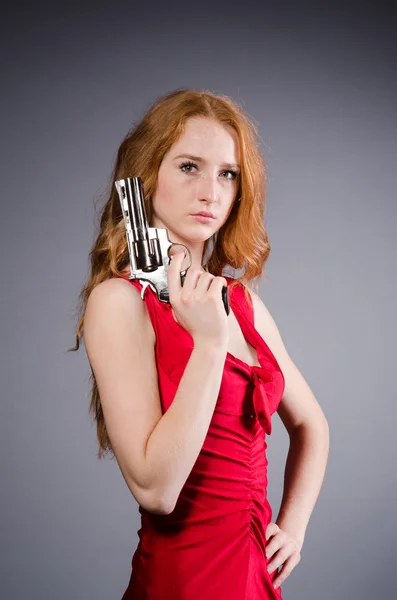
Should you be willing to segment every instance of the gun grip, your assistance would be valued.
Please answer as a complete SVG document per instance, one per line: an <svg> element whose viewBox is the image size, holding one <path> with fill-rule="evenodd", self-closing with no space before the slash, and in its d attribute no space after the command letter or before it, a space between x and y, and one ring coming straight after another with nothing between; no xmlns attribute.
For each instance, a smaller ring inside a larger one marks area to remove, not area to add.
<svg viewBox="0 0 397 600"><path fill-rule="evenodd" d="M230 310L229 297L228 290L227 286L223 286L222 289L222 298L226 313L228 315L230 314ZM183 286L186 275L186 271L180 274L181 278L181 285Z"/></svg>

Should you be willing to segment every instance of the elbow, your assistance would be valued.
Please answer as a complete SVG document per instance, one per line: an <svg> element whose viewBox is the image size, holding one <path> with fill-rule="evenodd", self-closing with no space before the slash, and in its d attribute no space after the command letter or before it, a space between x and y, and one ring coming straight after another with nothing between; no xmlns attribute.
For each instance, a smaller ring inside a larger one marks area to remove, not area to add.
<svg viewBox="0 0 397 600"><path fill-rule="evenodd" d="M178 496L172 487L164 485L164 482L155 482L150 478L137 478L136 473L134 477L126 468L123 472L124 478L130 491L137 502L145 511L155 514L162 515L170 514L174 510Z"/></svg>
<svg viewBox="0 0 397 600"><path fill-rule="evenodd" d="M139 505L148 512L159 515L167 515L173 512L176 502L168 496L169 494L155 490L140 490L140 494L134 495Z"/></svg>
<svg viewBox="0 0 397 600"><path fill-rule="evenodd" d="M328 422L323 414L322 416L316 419L309 419L305 421L299 423L295 426L291 428L290 436L296 435L294 434L300 435L304 434L305 435L318 436L324 440L324 441L329 439L330 431Z"/></svg>
<svg viewBox="0 0 397 600"><path fill-rule="evenodd" d="M154 505L157 514L167 515L172 513L175 507L176 503L175 499L168 494L164 492L159 494L155 494L155 498Z"/></svg>
<svg viewBox="0 0 397 600"><path fill-rule="evenodd" d="M168 515L172 513L175 507L175 504L171 505L163 505L159 504L151 511L155 514L162 515Z"/></svg>
<svg viewBox="0 0 397 600"><path fill-rule="evenodd" d="M148 512L158 515L167 515L173 512L175 505L163 502L157 498L149 503L146 503L146 506L140 505Z"/></svg>

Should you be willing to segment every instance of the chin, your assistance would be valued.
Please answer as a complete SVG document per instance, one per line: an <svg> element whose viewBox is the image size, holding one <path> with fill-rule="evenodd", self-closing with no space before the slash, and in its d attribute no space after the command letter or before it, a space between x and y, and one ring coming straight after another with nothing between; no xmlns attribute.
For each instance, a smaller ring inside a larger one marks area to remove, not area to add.
<svg viewBox="0 0 397 600"><path fill-rule="evenodd" d="M192 239L205 241L206 240L212 237L216 231L212 231L208 228L204 229L204 227L200 226L202 227L194 227L189 229L189 232L187 232L188 237Z"/></svg>
<svg viewBox="0 0 397 600"><path fill-rule="evenodd" d="M196 243L201 242L203 243L214 235L218 229L212 231L209 227L193 221L189 226L183 226L179 228L175 225L168 228L165 224L157 225L155 226L160 227L167 228L169 240L175 243L178 239L178 243L191 242Z"/></svg>
<svg viewBox="0 0 397 600"><path fill-rule="evenodd" d="M196 244L197 243L204 243L213 236L202 236L204 235L198 236L191 235L188 235L184 236L180 236L180 239L185 240L187 244L190 243Z"/></svg>
<svg viewBox="0 0 397 600"><path fill-rule="evenodd" d="M179 239L183 242L184 241L187 243L203 243L207 240L211 238L213 234L209 234L202 231L184 231L180 230L179 232L177 231L173 232L174 236ZM172 234L169 234L170 240Z"/></svg>

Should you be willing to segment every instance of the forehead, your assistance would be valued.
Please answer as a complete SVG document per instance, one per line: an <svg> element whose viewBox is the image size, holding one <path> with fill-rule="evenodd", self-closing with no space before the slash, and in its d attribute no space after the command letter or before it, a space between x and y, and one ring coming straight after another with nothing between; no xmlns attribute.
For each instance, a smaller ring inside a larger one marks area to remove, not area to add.
<svg viewBox="0 0 397 600"><path fill-rule="evenodd" d="M233 162L239 162L239 143L236 131L230 126L222 124L212 119L205 117L190 117L185 121L184 131L172 147L171 150L174 155L184 152L191 154L198 154L205 158Z"/></svg>

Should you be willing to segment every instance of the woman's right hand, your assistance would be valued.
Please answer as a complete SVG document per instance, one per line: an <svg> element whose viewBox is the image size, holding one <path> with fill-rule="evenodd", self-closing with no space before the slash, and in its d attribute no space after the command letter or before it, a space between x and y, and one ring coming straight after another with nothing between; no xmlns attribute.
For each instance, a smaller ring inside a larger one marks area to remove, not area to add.
<svg viewBox="0 0 397 600"><path fill-rule="evenodd" d="M222 297L222 287L227 285L226 279L221 276L215 276L207 272L196 269L189 268L182 286L181 281L182 264L185 255L185 251L181 250L172 254L172 259L168 268L168 285L169 299L174 317L179 324L190 333L195 342L200 341L227 347L230 335L227 317Z"/></svg>

